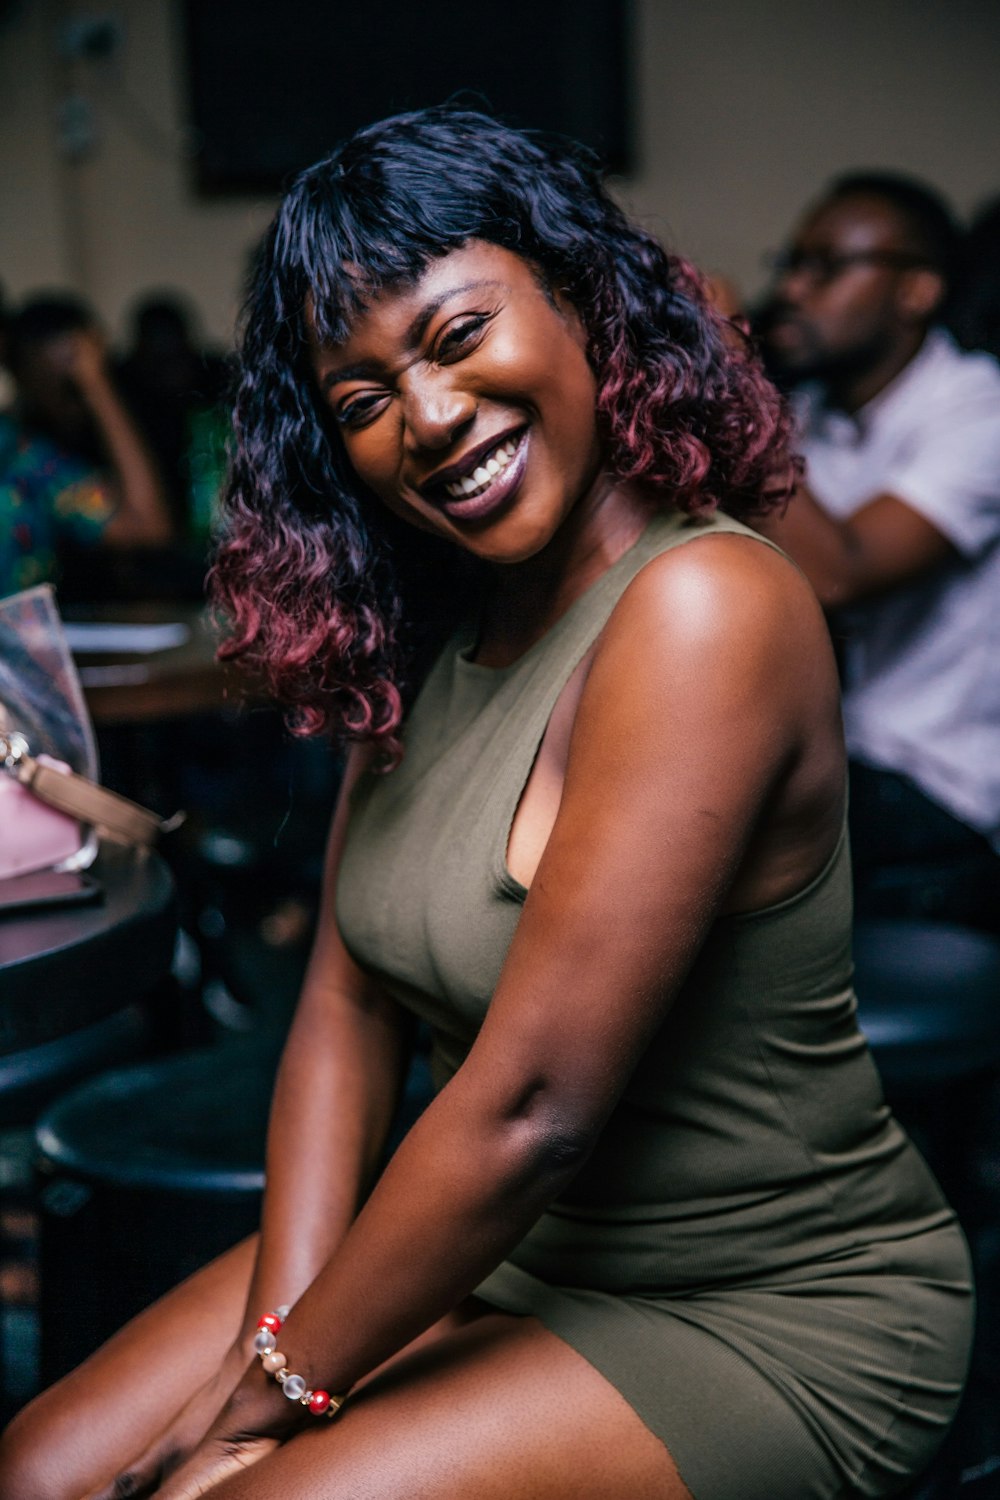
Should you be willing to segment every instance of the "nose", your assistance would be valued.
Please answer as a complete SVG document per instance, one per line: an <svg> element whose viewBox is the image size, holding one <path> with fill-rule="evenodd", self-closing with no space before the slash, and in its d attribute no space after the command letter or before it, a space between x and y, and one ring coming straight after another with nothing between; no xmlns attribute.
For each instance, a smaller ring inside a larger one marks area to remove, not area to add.
<svg viewBox="0 0 1000 1500"><path fill-rule="evenodd" d="M455 383L446 370L412 373L403 391L403 409L405 425L405 443L408 451L441 450L451 445L473 421L478 410L474 394Z"/></svg>
<svg viewBox="0 0 1000 1500"><path fill-rule="evenodd" d="M775 278L772 289L772 300L775 304L790 307L798 306L811 289L811 279L805 267L796 265L783 267Z"/></svg>
<svg viewBox="0 0 1000 1500"><path fill-rule="evenodd" d="M803 269L787 271L778 283L777 292L778 300L788 307L799 308L815 289L815 280Z"/></svg>

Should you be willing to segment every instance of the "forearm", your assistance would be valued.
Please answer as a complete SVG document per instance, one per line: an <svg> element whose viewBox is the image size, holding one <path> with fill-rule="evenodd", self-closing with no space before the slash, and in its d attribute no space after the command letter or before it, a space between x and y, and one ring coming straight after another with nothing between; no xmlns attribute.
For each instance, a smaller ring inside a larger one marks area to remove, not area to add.
<svg viewBox="0 0 1000 1500"><path fill-rule="evenodd" d="M119 509L108 526L106 536L113 545L156 544L168 541L171 534L171 524L160 481L155 466L142 438L107 376L103 372L89 378L83 389L84 396L99 432L112 470L119 499Z"/></svg>
<svg viewBox="0 0 1000 1500"><path fill-rule="evenodd" d="M368 1008L347 1001L331 1004L313 1003L306 995L281 1060L272 1106L267 1149L267 1182L258 1254L239 1342L248 1351L260 1312L297 1299L343 1240L375 1173L392 1120L406 1058L406 1041L392 1013L381 1006Z"/></svg>
<svg viewBox="0 0 1000 1500"><path fill-rule="evenodd" d="M347 1389L460 1303L523 1237L545 1206L564 1189L585 1157L584 1138L554 1131L540 1119L536 1102L522 1111L486 1105L478 1091L453 1082L432 1104L406 1137L344 1240L291 1311L278 1343L290 1366L313 1387L339 1391ZM251 1370L235 1398L242 1417L255 1430L283 1431L300 1417L258 1367Z"/></svg>
<svg viewBox="0 0 1000 1500"><path fill-rule="evenodd" d="M806 575L824 607L829 610L879 596L926 573L955 557L954 545L935 524L903 499L887 492L876 495L843 520L834 519L816 500L807 487L801 484L785 510L754 522L760 531L782 547Z"/></svg>
<svg viewBox="0 0 1000 1500"><path fill-rule="evenodd" d="M822 508L805 485L800 483L785 509L754 520L755 528L775 542L788 554L810 581L823 607L830 610L851 602L865 591L863 548L850 523L836 520Z"/></svg>

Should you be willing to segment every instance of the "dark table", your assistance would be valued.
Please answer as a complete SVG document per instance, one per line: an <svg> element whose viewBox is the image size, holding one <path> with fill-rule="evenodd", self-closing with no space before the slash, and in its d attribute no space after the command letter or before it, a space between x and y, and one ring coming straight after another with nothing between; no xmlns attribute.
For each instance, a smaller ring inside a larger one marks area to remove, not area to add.
<svg viewBox="0 0 1000 1500"><path fill-rule="evenodd" d="M45 908L0 916L0 1127L23 1126L66 1087L145 1050L156 1031L154 997L164 992L173 952L176 920L173 880L165 864L156 854L104 844L91 873L104 885L104 901L94 905ZM5 1351L0 1346L0 1426L9 1414L3 1370Z"/></svg>
<svg viewBox="0 0 1000 1500"><path fill-rule="evenodd" d="M176 930L174 884L168 868L156 854L105 843L91 872L104 886L104 900L95 905L45 908L0 916L0 1119L24 1118L21 1101L26 1090L34 1098L47 1081L53 1088L86 1071L90 1052L95 1066L104 1064L103 1051L115 1030L114 1019L147 1000L169 973Z"/></svg>
<svg viewBox="0 0 1000 1500"><path fill-rule="evenodd" d="M215 659L219 636L203 607L187 602L160 602L146 604L74 606L65 611L68 622L122 625L178 625L188 633L185 641L162 650L147 652L120 649L75 653L78 671L91 717L96 726L148 724L218 710L229 697L239 698L241 689L235 675Z"/></svg>

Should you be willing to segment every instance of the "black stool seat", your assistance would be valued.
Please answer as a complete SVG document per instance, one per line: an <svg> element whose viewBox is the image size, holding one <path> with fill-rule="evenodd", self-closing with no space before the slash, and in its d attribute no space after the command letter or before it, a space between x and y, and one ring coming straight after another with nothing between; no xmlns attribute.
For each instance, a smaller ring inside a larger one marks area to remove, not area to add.
<svg viewBox="0 0 1000 1500"><path fill-rule="evenodd" d="M152 1301L256 1228L259 1218L267 1115L277 1054L250 1039L109 1072L70 1092L45 1112L35 1129L39 1149L41 1374L45 1385L61 1376Z"/></svg>
<svg viewBox="0 0 1000 1500"><path fill-rule="evenodd" d="M75 1366L129 1318L257 1227L263 1186L266 1128L280 1038L251 1035L222 1045L107 1073L80 1086L47 1110L35 1127L40 1156L41 1361L43 1382L47 1385ZM387 1149L391 1150L427 1101L431 1090L425 1056L416 1055Z"/></svg>
<svg viewBox="0 0 1000 1500"><path fill-rule="evenodd" d="M900 919L857 922L854 947L859 1020L868 1037L892 1107L924 1153L969 1235L978 1286L979 1323L971 1384L950 1435L930 1470L900 1500L955 1500L964 1464L981 1441L977 1426L977 1371L996 1365L984 1340L994 1323L987 1310L993 1279L985 1253L992 1233L990 1198L976 1177L985 1130L991 1129L991 1105L1000 1071L1000 939L983 932L952 925Z"/></svg>
<svg viewBox="0 0 1000 1500"><path fill-rule="evenodd" d="M263 1160L267 1113L277 1059L273 1052L233 1045L203 1050L106 1073L64 1096L41 1117L36 1130L38 1145L51 1171L66 1171L84 1179L137 1190L178 1191L190 1194L261 1193L264 1183Z"/></svg>
<svg viewBox="0 0 1000 1500"><path fill-rule="evenodd" d="M944 1085L1000 1070L1000 940L986 933L957 926L898 919L857 922L854 936L855 974L860 1020L890 1093Z"/></svg>

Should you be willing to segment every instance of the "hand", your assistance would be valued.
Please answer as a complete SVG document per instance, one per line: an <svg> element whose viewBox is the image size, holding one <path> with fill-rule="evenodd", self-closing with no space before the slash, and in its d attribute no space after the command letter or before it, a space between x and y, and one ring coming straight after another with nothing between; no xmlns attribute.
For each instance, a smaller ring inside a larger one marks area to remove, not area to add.
<svg viewBox="0 0 1000 1500"><path fill-rule="evenodd" d="M108 378L105 343L103 337L95 327L77 330L66 336L66 351L67 373L85 396L97 387L107 383Z"/></svg>
<svg viewBox="0 0 1000 1500"><path fill-rule="evenodd" d="M196 1500L207 1493L224 1480L259 1461L280 1445L277 1438L255 1435L227 1437L220 1434L207 1437L186 1462L156 1491L157 1500Z"/></svg>
<svg viewBox="0 0 1000 1500"><path fill-rule="evenodd" d="M214 1376L197 1390L148 1447L105 1485L89 1493L83 1500L120 1500L125 1495L138 1497L158 1493L157 1486L178 1469L199 1446L225 1406L247 1367L246 1356L236 1345Z"/></svg>

